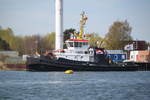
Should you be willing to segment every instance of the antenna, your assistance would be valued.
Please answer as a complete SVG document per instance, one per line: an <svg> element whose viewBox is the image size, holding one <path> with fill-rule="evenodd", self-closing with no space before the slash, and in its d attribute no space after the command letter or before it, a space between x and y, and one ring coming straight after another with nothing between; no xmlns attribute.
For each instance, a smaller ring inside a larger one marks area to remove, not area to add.
<svg viewBox="0 0 150 100"><path fill-rule="evenodd" d="M78 37L77 38L82 40L83 38L84 31L84 27L87 21L88 17L86 16L84 10L81 14L80 25L80 32Z"/></svg>

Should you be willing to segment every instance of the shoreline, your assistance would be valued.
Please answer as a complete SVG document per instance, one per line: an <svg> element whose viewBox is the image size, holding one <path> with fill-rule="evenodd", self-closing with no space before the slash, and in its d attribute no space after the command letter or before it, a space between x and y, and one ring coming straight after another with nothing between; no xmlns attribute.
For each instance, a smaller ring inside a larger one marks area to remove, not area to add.
<svg viewBox="0 0 150 100"><path fill-rule="evenodd" d="M0 66L0 71L26 71L28 69L24 68L20 68L12 67L12 68L5 66Z"/></svg>
<svg viewBox="0 0 150 100"><path fill-rule="evenodd" d="M5 64L1 62L0 65L0 70L14 71L26 71L27 69L26 68L26 64Z"/></svg>

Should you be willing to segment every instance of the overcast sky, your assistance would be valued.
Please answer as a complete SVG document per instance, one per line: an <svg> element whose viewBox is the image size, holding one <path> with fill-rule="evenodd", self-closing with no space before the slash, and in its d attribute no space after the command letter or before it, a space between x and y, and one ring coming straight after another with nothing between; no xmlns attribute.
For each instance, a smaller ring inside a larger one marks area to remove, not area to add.
<svg viewBox="0 0 150 100"><path fill-rule="evenodd" d="M70 28L74 28L79 31L79 24L80 12L85 11L88 16L88 21L86 25L86 32L88 33L95 32L99 34L99 35L103 37L107 33L110 26L113 22L118 20L123 21L127 19L133 29L132 31L132 35L134 39L150 41L150 0L64 0L64 29ZM7 28L8 27L12 28L15 34L18 35L25 35L38 34L43 35L41 34L46 34L49 32L54 32L55 30L54 16L55 14L55 0L0 0L0 24L3 28Z"/></svg>

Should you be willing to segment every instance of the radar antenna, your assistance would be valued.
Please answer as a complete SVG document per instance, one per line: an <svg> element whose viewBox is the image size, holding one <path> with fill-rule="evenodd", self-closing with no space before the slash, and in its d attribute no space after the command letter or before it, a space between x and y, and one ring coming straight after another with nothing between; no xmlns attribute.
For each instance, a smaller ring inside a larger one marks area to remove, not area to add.
<svg viewBox="0 0 150 100"><path fill-rule="evenodd" d="M88 18L85 14L85 12L84 12L82 13L81 13L80 26L80 32L78 36L77 37L77 38L82 40L83 38L84 31L84 27L86 23Z"/></svg>

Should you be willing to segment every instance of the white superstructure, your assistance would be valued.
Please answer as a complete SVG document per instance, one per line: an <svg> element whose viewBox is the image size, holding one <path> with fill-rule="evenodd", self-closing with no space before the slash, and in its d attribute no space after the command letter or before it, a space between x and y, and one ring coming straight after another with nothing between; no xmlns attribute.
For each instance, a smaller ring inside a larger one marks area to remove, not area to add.
<svg viewBox="0 0 150 100"><path fill-rule="evenodd" d="M89 47L88 40L73 39L67 39L69 40L65 41L66 46L67 44L67 49L58 50L57 49L55 53L58 58L64 58L77 61L93 61L94 57L93 59L94 55L94 51L93 49L89 49Z"/></svg>

